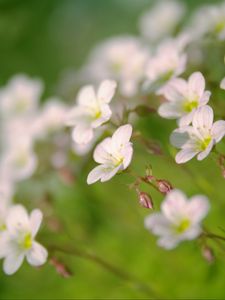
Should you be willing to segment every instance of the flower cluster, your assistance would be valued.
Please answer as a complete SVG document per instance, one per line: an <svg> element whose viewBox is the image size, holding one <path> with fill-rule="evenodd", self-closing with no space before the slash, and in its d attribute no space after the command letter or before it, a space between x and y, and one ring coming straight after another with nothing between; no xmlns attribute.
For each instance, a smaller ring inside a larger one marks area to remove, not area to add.
<svg viewBox="0 0 225 300"><path fill-rule="evenodd" d="M0 92L0 240L0 258L4 259L3 268L5 273L12 274L17 271L25 257L32 266L42 265L47 259L47 250L34 240L42 220L42 212L38 209L33 210L29 216L23 205L12 203L18 183L33 176L41 163L43 156L39 153L37 145L51 145L53 152L51 157L45 157L45 161L51 161L55 169L70 165L74 155L68 155L68 151L72 150L73 154L84 155L93 150L94 161L98 164L87 176L87 184L107 181L126 170L128 174L133 173L130 166L134 155L134 144L138 140L146 147L148 152L158 155L154 142L147 140L138 129L138 122L141 116L147 116L158 111L158 118L176 119L178 128L173 131L170 137L171 144L180 150L174 159L177 164L185 163L197 155L197 160L203 160L225 136L225 123L224 116L218 116L219 120L214 122L213 99L211 108L208 101L216 95L205 87L210 81L206 70L199 72L203 50L200 41L210 37L219 43L225 39L225 5L211 6L204 7L192 17L188 25L183 25L183 30L179 31L186 8L175 0L157 1L151 12L144 13L140 20L140 37L127 35L111 38L95 47L89 56L87 62L77 74L79 89L75 104L65 104L57 97L53 97L40 104L43 86L40 80L21 75L14 76ZM203 233L200 223L209 211L209 200L204 196L195 196L188 200L183 192L173 188L167 179L158 179L153 176L149 167L144 177L135 175L135 183L131 185L138 194L140 206L153 210L153 200L149 193L140 190L140 183L148 184L166 197L161 206L161 212L152 214L145 219L145 227L159 237L158 244L167 249L173 249L180 241L196 239ZM222 76L214 81L215 86L225 89L225 79L221 80ZM225 155L219 156L221 169L225 170ZM195 55L196 47L201 55ZM145 157L148 164L149 153Z"/></svg>

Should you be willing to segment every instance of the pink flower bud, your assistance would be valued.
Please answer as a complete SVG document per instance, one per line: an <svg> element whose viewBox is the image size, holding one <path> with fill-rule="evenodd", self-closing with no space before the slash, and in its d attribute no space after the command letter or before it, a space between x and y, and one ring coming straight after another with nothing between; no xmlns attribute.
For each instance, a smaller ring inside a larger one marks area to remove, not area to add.
<svg viewBox="0 0 225 300"><path fill-rule="evenodd" d="M142 207L149 209L153 209L153 202L151 196L149 195L145 192L139 192L138 194L139 198L139 202Z"/></svg>
<svg viewBox="0 0 225 300"><path fill-rule="evenodd" d="M55 269L57 273L61 276L65 278L68 278L72 276L72 273L65 264L61 262L57 259L54 257L52 257L49 262Z"/></svg>
<svg viewBox="0 0 225 300"><path fill-rule="evenodd" d="M213 252L211 248L207 246L204 246L202 249L202 255L205 259L207 262L211 263L213 262L215 258Z"/></svg>
<svg viewBox="0 0 225 300"><path fill-rule="evenodd" d="M164 194L166 194L172 190L173 188L171 184L166 180L157 180L156 183L157 183L157 187L160 192Z"/></svg>

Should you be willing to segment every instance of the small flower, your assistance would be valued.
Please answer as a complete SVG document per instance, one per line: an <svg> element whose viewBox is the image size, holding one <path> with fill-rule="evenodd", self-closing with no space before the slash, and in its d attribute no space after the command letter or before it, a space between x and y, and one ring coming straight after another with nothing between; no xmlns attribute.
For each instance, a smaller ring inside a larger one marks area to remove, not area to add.
<svg viewBox="0 0 225 300"><path fill-rule="evenodd" d="M209 205L208 200L205 196L200 195L194 196L188 200L186 196L179 190L172 190L165 198L165 199L161 205L161 212L152 214L145 219L145 227L151 231L155 235L159 236L158 245L167 249L171 249L176 247L178 243L184 240L190 240L194 239L199 236L202 230L201 229L200 223L207 214L209 209Z"/></svg>
<svg viewBox="0 0 225 300"><path fill-rule="evenodd" d="M34 113L37 108L38 101L42 92L43 88L42 82L36 79L34 80L24 75L16 75L11 79L6 87L0 90L0 112L3 118L11 117L26 116L30 117L30 114Z"/></svg>
<svg viewBox="0 0 225 300"><path fill-rule="evenodd" d="M158 49L155 55L150 58L147 64L146 69L146 80L144 84L144 88L150 86L156 85L157 94L163 94L163 89L170 80L178 76L184 72L186 67L186 61L187 59L186 54L182 53L181 45L179 45L179 41L173 40L162 44Z"/></svg>
<svg viewBox="0 0 225 300"><path fill-rule="evenodd" d="M32 147L30 143L24 140L19 143L15 143L14 147L10 148L2 157L0 161L0 167L6 170L11 178L12 181L20 181L29 178L34 172L37 166L37 159L36 155L33 151Z"/></svg>
<svg viewBox="0 0 225 300"><path fill-rule="evenodd" d="M39 266L45 263L47 259L47 250L41 245L35 241L35 237L39 229L42 219L42 214L40 210L36 209L28 216L27 212L22 205L14 205L10 210L6 219L6 233L1 237L0 242L0 257L4 259L3 265L3 269L6 274L10 275L14 273L19 269L25 258L27 259L28 263L34 266Z"/></svg>
<svg viewBox="0 0 225 300"><path fill-rule="evenodd" d="M209 91L205 91L205 80L203 76L200 72L195 72L189 77L188 81L178 78L172 79L166 86L163 90L163 93L168 102L164 103L159 107L158 111L159 115L165 118L170 119L178 119L179 126L189 125L192 121L195 112L197 108L202 106L206 104L209 100L211 94Z"/></svg>
<svg viewBox="0 0 225 300"><path fill-rule="evenodd" d="M96 94L93 87L94 86L86 86L81 89L78 96L77 104L69 113L66 123L69 126L74 126L72 137L75 142L79 144L85 144L89 143L92 139L94 135L94 129L99 127L110 119L112 113L109 104L108 104L111 100L115 93L116 83L115 81L105 80L100 85Z"/></svg>
<svg viewBox="0 0 225 300"><path fill-rule="evenodd" d="M60 130L64 126L67 113L67 107L61 102L56 98L51 98L47 100L47 101L41 112L34 121L34 130L35 138L43 138Z"/></svg>
<svg viewBox="0 0 225 300"><path fill-rule="evenodd" d="M184 163L188 161L197 155L197 160L202 160L208 156L214 145L220 141L224 137L225 133L225 121L221 120L217 121L213 124L213 112L212 108L206 105L199 108L195 113L193 119L192 126L187 126L174 130L170 138L171 143L176 147L182 150L177 154L175 159L177 163Z"/></svg>
<svg viewBox="0 0 225 300"><path fill-rule="evenodd" d="M225 90L225 78L223 78L220 84L220 88L224 90Z"/></svg>
<svg viewBox="0 0 225 300"><path fill-rule="evenodd" d="M99 180L103 182L110 180L115 174L127 168L131 161L133 153L133 149L132 144L130 140L132 133L132 126L128 124L121 126L116 130L111 138L107 138L103 140L100 144L98 144L94 151L94 160L101 165L93 169L89 174L87 179L87 183L90 184L94 183Z"/></svg>
<svg viewBox="0 0 225 300"><path fill-rule="evenodd" d="M181 20L184 14L185 10L184 5L178 1L171 0L161 1L163 0L155 2L157 3L141 16L140 23L140 30L143 36L152 42L156 42L161 39L167 35L171 34L177 26Z"/></svg>

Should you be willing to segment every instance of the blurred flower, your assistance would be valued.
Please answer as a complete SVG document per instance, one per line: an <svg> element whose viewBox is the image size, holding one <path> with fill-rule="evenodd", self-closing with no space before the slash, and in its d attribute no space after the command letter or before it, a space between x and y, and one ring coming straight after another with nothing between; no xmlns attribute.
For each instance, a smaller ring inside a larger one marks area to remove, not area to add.
<svg viewBox="0 0 225 300"><path fill-rule="evenodd" d="M225 38L225 2L222 2L224 3L213 5L209 5L201 6L194 14L187 29L192 37L193 39L198 40L207 35L211 35L216 37L220 40L224 40Z"/></svg>
<svg viewBox="0 0 225 300"><path fill-rule="evenodd" d="M81 144L85 144L89 143L92 139L94 135L94 129L99 127L110 119L112 113L109 104L108 104L111 100L115 93L116 85L115 81L108 80L104 80L100 85L96 94L93 87L94 86L86 86L81 89L78 95L77 104L74 108L69 111L66 122L67 126L74 126L72 137L75 142Z"/></svg>
<svg viewBox="0 0 225 300"><path fill-rule="evenodd" d="M150 58L147 64L146 71L146 80L143 87L147 88L155 85L158 94L163 94L163 89L168 82L173 78L177 77L185 71L186 65L186 54L182 53L182 46L177 41L173 41L171 40L162 44L158 49L155 55Z"/></svg>
<svg viewBox="0 0 225 300"><path fill-rule="evenodd" d="M31 144L26 142L27 141L21 141L21 143L17 143L16 142L15 147L10 148L1 158L0 163L0 168L3 168L8 173L11 178L12 181L20 181L30 177L32 175L36 168L37 164L37 158L34 152L33 152Z"/></svg>
<svg viewBox="0 0 225 300"><path fill-rule="evenodd" d="M122 95L129 97L134 96L138 91L138 87L144 77L144 71L145 65L149 56L149 52L145 46L141 42L138 38L131 36L120 36L109 39L97 46L92 52L87 63L83 70L82 70L86 76L91 81L102 80L105 78L112 78L118 81L119 86L119 90Z"/></svg>
<svg viewBox="0 0 225 300"><path fill-rule="evenodd" d="M57 132L62 128L65 126L65 121L68 110L68 108L61 102L56 98L49 98L51 99L47 99L47 101L42 110L34 122L34 130L36 138L43 138L50 134L56 133Z"/></svg>
<svg viewBox="0 0 225 300"><path fill-rule="evenodd" d="M202 160L208 156L214 145L220 141L224 137L225 133L225 121L221 120L213 123L213 112L212 108L206 105L199 108L195 113L193 119L192 126L187 126L174 130L171 136L170 140L172 144L176 147L182 149L178 153L175 158L177 163L184 163L190 160L196 155L198 160Z"/></svg>
<svg viewBox="0 0 225 300"><path fill-rule="evenodd" d="M225 78L223 78L220 84L220 88L224 90L225 90Z"/></svg>
<svg viewBox="0 0 225 300"><path fill-rule="evenodd" d="M47 259L47 250L41 245L35 241L35 237L39 229L42 219L42 214L40 210L36 209L28 216L27 212L22 205L14 205L10 210L6 219L6 229L5 234L1 236L0 241L0 257L4 258L3 269L6 274L10 275L14 273L18 270L26 256L28 263L34 266L39 266L45 263Z"/></svg>
<svg viewBox="0 0 225 300"><path fill-rule="evenodd" d="M155 5L142 15L139 24L141 34L152 42L156 42L168 35L172 34L181 20L185 12L185 8L182 2L171 0L157 1Z"/></svg>
<svg viewBox="0 0 225 300"><path fill-rule="evenodd" d="M93 169L89 174L87 179L87 183L90 184L94 183L99 180L103 182L110 180L115 174L127 168L131 161L133 152L133 148L130 140L132 133L132 126L128 124L121 126L114 132L111 138L107 138L102 141L95 149L94 154L94 160L101 165Z"/></svg>
<svg viewBox="0 0 225 300"><path fill-rule="evenodd" d="M172 190L165 198L165 199L161 205L161 212L152 214L145 219L145 227L151 231L156 235L160 237L158 241L158 245L167 249L171 249L176 247L178 243L184 240L190 240L194 239L199 236L201 232L201 228L200 223L205 216L208 212L209 208L209 204L208 199L204 196L198 195L193 197L188 200L186 196L179 190Z"/></svg>
<svg viewBox="0 0 225 300"><path fill-rule="evenodd" d="M163 90L163 93L168 102L164 103L159 107L158 111L159 115L165 118L170 119L179 119L179 126L189 125L192 121L195 112L197 108L206 104L209 100L211 94L209 91L205 91L205 80L203 76L200 72L194 72L189 78L187 82L183 79L179 78L172 79L166 86Z"/></svg>
<svg viewBox="0 0 225 300"><path fill-rule="evenodd" d="M22 117L29 116L35 112L37 108L38 101L43 89L43 85L41 81L36 79L34 80L24 75L16 75L11 79L6 87L0 90L0 113L3 118L14 117Z"/></svg>

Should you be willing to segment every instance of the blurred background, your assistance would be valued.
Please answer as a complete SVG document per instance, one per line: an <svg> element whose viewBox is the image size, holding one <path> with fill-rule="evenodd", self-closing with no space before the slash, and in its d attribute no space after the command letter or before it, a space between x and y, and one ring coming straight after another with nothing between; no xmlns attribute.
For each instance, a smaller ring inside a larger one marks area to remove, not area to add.
<svg viewBox="0 0 225 300"><path fill-rule="evenodd" d="M174 299L187 298L210 298L225 299L224 281L225 271L224 254L218 252L216 261L209 265L203 258L196 242L185 242L173 251L166 251L157 247L154 237L144 229L143 218L149 213L139 206L134 192L128 190L126 185L131 179L119 176L109 182L88 187L86 183L86 174L93 164L87 164L84 174L79 176L70 187L66 186L56 174L41 180L48 190L55 208L55 212L63 221L75 245L108 261L113 265L137 278L137 282L117 275L91 260L62 254L56 256L72 270L73 276L66 279L60 277L52 266L47 264L39 270L35 270L25 265L12 277L5 276L1 270L0 299L7 299L112 299L141 299L149 297L138 282L142 282L154 290L158 298ZM156 1L142 0L0 0L0 84L4 85L11 76L18 73L23 73L43 79L45 86L45 96L60 95L66 103L64 89L64 79L82 66L92 47L106 38L120 34L138 34L137 22L140 15ZM212 208L206 222L209 228L215 229L224 222L225 202L223 186L224 181L214 163L210 159L199 164L193 161L189 163L189 175L181 168L176 167L172 161L166 161L159 157L148 155L137 147L133 165L140 174L144 172L146 164L151 163L157 177L168 179L177 187L181 188L189 195L201 193L207 194L212 202ZM168 147L168 137L175 123L152 116L148 118L143 118L139 126L148 138L160 139L163 146ZM33 201L38 199L38 185L31 180L28 188L26 183L23 192L17 196L20 201ZM189 14L196 6L213 2L201 0L180 1L186 3ZM57 233L52 236L43 233L42 243L61 241ZM158 208L163 197L151 190L156 207Z"/></svg>

